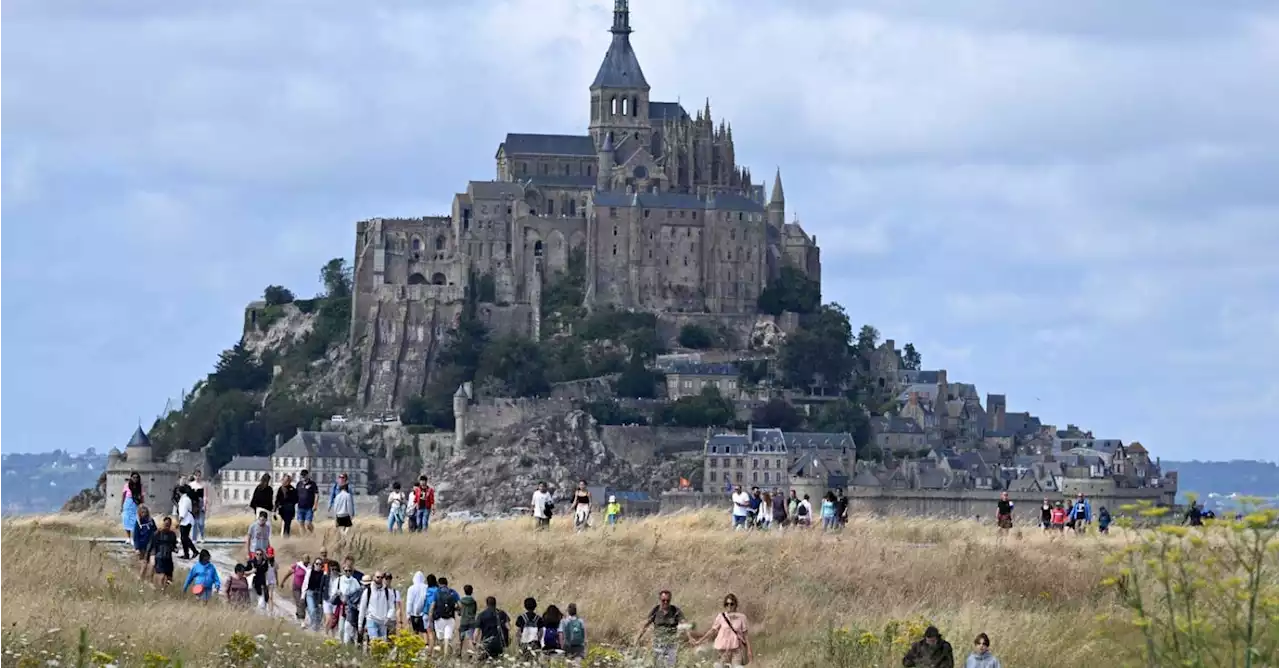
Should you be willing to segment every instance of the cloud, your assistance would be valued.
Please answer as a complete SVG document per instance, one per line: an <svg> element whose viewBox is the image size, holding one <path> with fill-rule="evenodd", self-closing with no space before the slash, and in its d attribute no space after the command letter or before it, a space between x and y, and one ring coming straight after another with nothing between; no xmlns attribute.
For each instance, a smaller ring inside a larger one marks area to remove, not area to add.
<svg viewBox="0 0 1280 668"><path fill-rule="evenodd" d="M1217 429L1184 405L1245 405L1275 388L1277 281L1277 8L1259 1L1168 10L1156 0L1083 0L1066 8L1004 0L950 3L874 0L858 4L648 0L635 6L633 41L656 100L680 100L690 110L710 98L714 113L733 122L737 157L763 179L781 164L790 210L823 245L824 295L897 342L916 341L927 365L949 365L952 377L1009 395L1011 409L1032 408L1050 422L1086 424L1096 432L1142 440L1168 456L1194 456ZM12 448L104 446L210 367L215 353L239 336L240 308L272 282L308 294L325 259L351 255L355 220L442 213L467 180L492 178L494 149L506 131L581 133L587 124L587 89L608 41L609 1L356 4L334 0L108 6L93 2L6 2L1 190L10 234L3 258L11 350L36 351L12 359L10 379L27 395L14 398L7 432ZM1274 457L1275 408L1235 417L1232 455ZM59 419L67 386L96 398L71 422Z"/></svg>

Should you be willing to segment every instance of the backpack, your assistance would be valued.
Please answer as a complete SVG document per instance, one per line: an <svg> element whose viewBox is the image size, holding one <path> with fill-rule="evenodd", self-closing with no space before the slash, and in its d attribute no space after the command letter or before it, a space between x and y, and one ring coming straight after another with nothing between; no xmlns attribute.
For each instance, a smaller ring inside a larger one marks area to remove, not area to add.
<svg viewBox="0 0 1280 668"><path fill-rule="evenodd" d="M459 598L456 592L450 588L446 588L437 592L435 604L434 619L453 619L456 615L456 609Z"/></svg>
<svg viewBox="0 0 1280 668"><path fill-rule="evenodd" d="M802 503L798 505L797 514L798 517L805 517L809 515L808 507Z"/></svg>
<svg viewBox="0 0 1280 668"><path fill-rule="evenodd" d="M566 621L564 632L566 649L577 649L585 646L585 630L583 622L579 619L574 618Z"/></svg>

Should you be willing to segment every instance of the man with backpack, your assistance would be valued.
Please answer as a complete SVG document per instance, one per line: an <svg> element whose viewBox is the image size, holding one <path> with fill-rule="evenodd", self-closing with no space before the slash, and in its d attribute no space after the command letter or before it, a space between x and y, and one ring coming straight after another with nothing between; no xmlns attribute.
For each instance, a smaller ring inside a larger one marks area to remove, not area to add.
<svg viewBox="0 0 1280 668"><path fill-rule="evenodd" d="M411 527L411 531L425 532L429 527L430 517L435 501L435 491L429 484L426 474L420 476L417 483L411 493L410 501L413 511L414 522Z"/></svg>
<svg viewBox="0 0 1280 668"><path fill-rule="evenodd" d="M560 644L572 665L579 666L586 653L585 626L583 622L578 616L578 609L575 603L569 603L566 609L567 617L562 620L559 626Z"/></svg>
<svg viewBox="0 0 1280 668"><path fill-rule="evenodd" d="M375 571L372 579L371 586L363 589L359 610L358 628L367 629L367 636L370 640L387 637L387 628L389 623L394 620L396 612L394 596L390 588L385 586L384 574Z"/></svg>
<svg viewBox="0 0 1280 668"><path fill-rule="evenodd" d="M486 656L491 659L500 657L510 643L509 615L504 611L497 608L496 597L490 596L485 599L485 609L478 614L475 621L476 627L473 640L476 645L483 650Z"/></svg>
<svg viewBox="0 0 1280 668"><path fill-rule="evenodd" d="M431 621L436 638L444 647L446 654L450 653L450 646L455 635L456 619L460 598L458 594L448 586L448 578L440 577L437 582L438 586L435 597L428 611L428 616Z"/></svg>

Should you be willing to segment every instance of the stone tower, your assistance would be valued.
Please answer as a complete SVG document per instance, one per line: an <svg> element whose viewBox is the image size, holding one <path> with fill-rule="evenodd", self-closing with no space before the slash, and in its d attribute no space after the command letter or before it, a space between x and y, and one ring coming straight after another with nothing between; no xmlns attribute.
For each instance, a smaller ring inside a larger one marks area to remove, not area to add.
<svg viewBox="0 0 1280 668"><path fill-rule="evenodd" d="M615 148L613 142L613 132L605 132L603 140L598 145L599 147L597 153L598 162L597 169L597 189L602 190L609 190L611 186L611 177L614 166L614 154Z"/></svg>
<svg viewBox="0 0 1280 668"><path fill-rule="evenodd" d="M629 39L630 32L628 0L615 0L611 32L614 37L590 89L590 120L589 131L597 146L602 146L605 134L612 133L615 147L629 140L637 142L639 146L648 146L650 141L649 102L649 88Z"/></svg>
<svg viewBox="0 0 1280 668"><path fill-rule="evenodd" d="M781 231L785 224L785 198L780 173L780 168L778 168L775 174L775 178L770 199L767 208L767 220L769 225Z"/></svg>
<svg viewBox="0 0 1280 668"><path fill-rule="evenodd" d="M455 420L455 454L461 452L465 445L465 438L468 431L468 406L471 393L471 382L465 382L459 386L453 397L453 412Z"/></svg>

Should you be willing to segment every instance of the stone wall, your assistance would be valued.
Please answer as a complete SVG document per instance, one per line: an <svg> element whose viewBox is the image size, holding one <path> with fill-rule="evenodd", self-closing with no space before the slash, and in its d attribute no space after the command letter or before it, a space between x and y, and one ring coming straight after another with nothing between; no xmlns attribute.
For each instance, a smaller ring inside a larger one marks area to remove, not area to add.
<svg viewBox="0 0 1280 668"><path fill-rule="evenodd" d="M587 401L595 401L615 398L616 394L613 385L620 374L612 374L605 376L554 383L551 388L551 397L555 399L565 399Z"/></svg>
<svg viewBox="0 0 1280 668"><path fill-rule="evenodd" d="M893 490L878 488L853 487L848 490L851 512L865 514L943 517L948 518L993 518L1000 492L981 490ZM1117 513L1120 507L1143 500L1173 506L1175 490L1163 488L1120 489L1116 494L1089 498L1095 518L1100 508L1105 506ZM727 493L669 492L663 494L661 506L664 513L708 507L722 507L728 509ZM1067 495L1021 492L1010 492L1010 499L1015 503L1014 518L1016 523L1033 524L1038 522L1041 502L1046 496L1052 501L1070 499Z"/></svg>
<svg viewBox="0 0 1280 668"><path fill-rule="evenodd" d="M489 434L537 417L566 413L574 409L574 402L568 399L508 398L496 398L477 401L468 408L468 418L472 431Z"/></svg>
<svg viewBox="0 0 1280 668"><path fill-rule="evenodd" d="M707 430L694 428L637 426L608 425L600 427L600 437L602 442L614 453L622 457L635 466L642 466L651 463L655 460L690 454L702 455Z"/></svg>
<svg viewBox="0 0 1280 668"><path fill-rule="evenodd" d="M951 517L994 517L996 502L999 498L999 492L983 490L890 490L854 487L850 489L851 507L858 512L886 515L905 515ZM1173 505L1175 491L1161 488L1121 489L1110 495L1089 497L1095 516L1103 505L1116 512L1122 506L1144 500ZM1010 498L1015 504L1014 518L1017 523L1038 523L1041 503L1046 496L1052 501L1071 499L1069 495L1059 493L1021 492L1010 492Z"/></svg>

